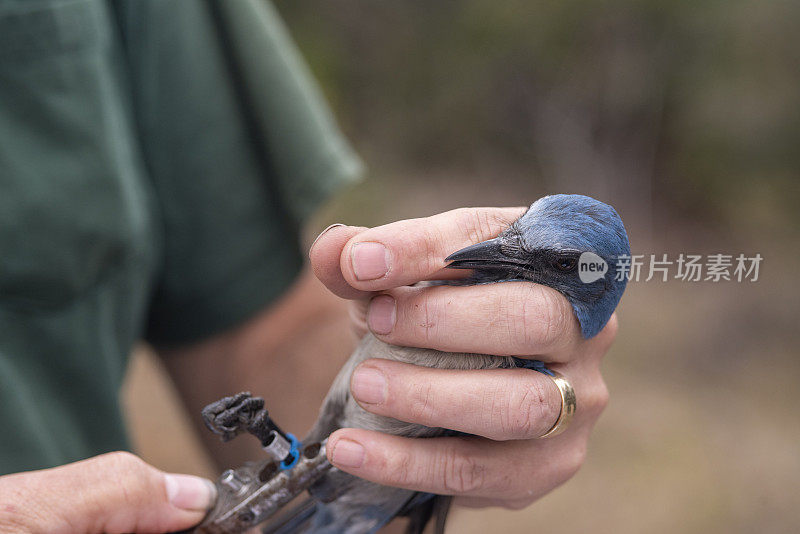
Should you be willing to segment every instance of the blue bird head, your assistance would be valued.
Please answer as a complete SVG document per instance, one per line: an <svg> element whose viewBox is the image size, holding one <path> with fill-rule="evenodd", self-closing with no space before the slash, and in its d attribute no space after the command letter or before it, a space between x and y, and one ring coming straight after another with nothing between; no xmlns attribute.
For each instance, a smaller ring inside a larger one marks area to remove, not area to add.
<svg viewBox="0 0 800 534"><path fill-rule="evenodd" d="M467 247L449 256L446 260L451 268L473 269L474 273L470 281L476 283L523 280L543 284L562 292L571 304L580 324L583 337L588 338L595 336L607 323L621 298L627 283L627 277L617 280L617 266L620 256L630 256L630 248L626 230L617 212L610 206L587 196L559 194L541 198L531 205L527 212L496 238Z"/></svg>

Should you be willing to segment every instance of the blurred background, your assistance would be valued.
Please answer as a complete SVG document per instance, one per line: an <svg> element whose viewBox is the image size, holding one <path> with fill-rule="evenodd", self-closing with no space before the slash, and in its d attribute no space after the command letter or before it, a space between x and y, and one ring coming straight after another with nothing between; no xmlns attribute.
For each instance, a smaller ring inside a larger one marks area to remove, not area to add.
<svg viewBox="0 0 800 534"><path fill-rule="evenodd" d="M337 197L309 228L309 236L333 221L369 226L464 206L526 205L546 193L585 193L614 205L626 222L634 254L761 254L763 258L757 282L631 282L620 306L620 333L603 366L612 401L594 432L585 466L572 481L523 512L457 510L447 532L613 532L618 533L797 532L800 527L800 333L800 291L797 284L800 236L800 3L789 1L665 1L549 2L468 0L383 2L360 0L280 0L276 2L344 128L371 170L366 181ZM134 359L125 392L128 415L139 453L158 466L170 470L214 474L156 362L144 348ZM173 407L168 417L150 415L166 403Z"/></svg>

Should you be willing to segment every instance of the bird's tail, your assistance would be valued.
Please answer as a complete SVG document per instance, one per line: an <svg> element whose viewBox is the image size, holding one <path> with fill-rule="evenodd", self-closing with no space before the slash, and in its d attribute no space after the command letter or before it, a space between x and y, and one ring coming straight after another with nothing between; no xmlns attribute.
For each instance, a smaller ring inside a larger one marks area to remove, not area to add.
<svg viewBox="0 0 800 534"><path fill-rule="evenodd" d="M315 498L330 494L317 493L275 518L262 530L262 534L373 534L388 523L395 517L402 516L410 518L405 534L422 534L429 523L435 516L435 534L444 534L445 524L452 501L452 497L420 492L409 492L395 488L383 487L384 493L388 490L394 492L377 500L375 492L365 492L363 488L350 488L328 502Z"/></svg>
<svg viewBox="0 0 800 534"><path fill-rule="evenodd" d="M397 514L399 506L392 509L376 506L358 507L354 509L344 503L338 502L325 503L309 498L274 520L261 529L263 534L374 534L394 518Z"/></svg>
<svg viewBox="0 0 800 534"><path fill-rule="evenodd" d="M316 512L317 501L311 498L307 498L302 502L294 506L286 512L281 514L261 529L262 534L295 534L304 531L309 524L311 518Z"/></svg>
<svg viewBox="0 0 800 534"><path fill-rule="evenodd" d="M425 501L410 508L407 514L403 514L409 516L409 523L406 529L406 534L422 534L432 518L435 518L435 523L434 534L444 534L446 521L450 509L452 504L452 496L435 495Z"/></svg>
<svg viewBox="0 0 800 534"><path fill-rule="evenodd" d="M453 500L453 496L439 496L435 501L437 502L434 514L436 518L435 529L435 534L444 534L446 521L452 505Z"/></svg>

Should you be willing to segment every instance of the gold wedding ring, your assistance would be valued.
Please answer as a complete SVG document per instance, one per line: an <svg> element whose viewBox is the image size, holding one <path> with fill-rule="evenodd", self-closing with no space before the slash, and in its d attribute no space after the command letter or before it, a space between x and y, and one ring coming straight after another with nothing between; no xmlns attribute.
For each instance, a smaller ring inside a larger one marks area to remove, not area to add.
<svg viewBox="0 0 800 534"><path fill-rule="evenodd" d="M561 433L567 428L574 415L577 406L575 393L573 388L563 375L551 370L552 376L548 375L553 381L559 390L561 397L561 410L558 418L550 430L549 430L539 438L551 437Z"/></svg>

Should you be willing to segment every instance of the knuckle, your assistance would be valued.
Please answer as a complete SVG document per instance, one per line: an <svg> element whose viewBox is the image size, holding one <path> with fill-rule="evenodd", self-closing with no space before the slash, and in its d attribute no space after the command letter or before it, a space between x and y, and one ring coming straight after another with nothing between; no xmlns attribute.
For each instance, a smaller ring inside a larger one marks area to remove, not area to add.
<svg viewBox="0 0 800 534"><path fill-rule="evenodd" d="M448 494L468 494L473 493L483 487L485 480L485 468L473 457L463 452L455 447L449 447L443 454L441 458L441 464L439 468L442 485Z"/></svg>
<svg viewBox="0 0 800 534"><path fill-rule="evenodd" d="M120 483L121 492L120 497L126 504L136 506L147 501L149 496L148 491L152 480L149 465L134 454L124 451L117 451L99 457L106 463L102 466L107 468Z"/></svg>
<svg viewBox="0 0 800 534"><path fill-rule="evenodd" d="M533 498L525 498L505 501L500 505L508 510L517 511L522 510L526 508L532 504L536 500Z"/></svg>
<svg viewBox="0 0 800 534"><path fill-rule="evenodd" d="M529 305L526 298L519 299L519 294L511 290L501 301L500 311L508 316L509 326L509 335L510 339L521 345L521 352L527 352L532 345L534 336L531 335L529 325L531 320L530 315Z"/></svg>
<svg viewBox="0 0 800 534"><path fill-rule="evenodd" d="M399 451L387 458L384 472L388 474L388 484L403 487L415 485L412 475L413 458L409 451Z"/></svg>
<svg viewBox="0 0 800 534"><path fill-rule="evenodd" d="M521 340L523 344L523 350L532 351L538 351L558 345L562 340L569 325L570 311L566 309L567 305L556 291L540 286L529 285L524 293L519 291L509 299L520 312L509 311L512 318L512 332L516 339ZM530 291L534 291L539 294L531 294Z"/></svg>
<svg viewBox="0 0 800 534"><path fill-rule="evenodd" d="M609 390L605 381L601 378L599 383L596 402L600 413L607 407L610 399L610 395Z"/></svg>
<svg viewBox="0 0 800 534"><path fill-rule="evenodd" d="M604 330L606 330L605 335L612 341L616 338L619 328L619 324L618 315L615 313L613 313L610 318Z"/></svg>
<svg viewBox="0 0 800 534"><path fill-rule="evenodd" d="M542 432L538 432L542 421L546 421L553 409L551 400L544 383L540 381L535 381L528 378L517 387L512 387L507 394L508 400L506 409L500 419L504 439L530 439L538 436Z"/></svg>
<svg viewBox="0 0 800 534"><path fill-rule="evenodd" d="M508 221L503 220L499 213L493 210L476 208L459 208L450 212L463 234L470 242L475 243L481 242L492 238L496 236L508 225Z"/></svg>
<svg viewBox="0 0 800 534"><path fill-rule="evenodd" d="M444 313L444 309L440 305L438 300L432 291L427 291L428 288L421 288L421 290L417 291L407 304L406 320L411 323L410 331L414 341L422 341L426 347L430 345L432 339L436 337L436 331Z"/></svg>
<svg viewBox="0 0 800 534"><path fill-rule="evenodd" d="M498 220L494 213L487 210L479 209L475 210L470 210L470 214L473 224L474 237L480 242L494 237L502 230L503 226Z"/></svg>
<svg viewBox="0 0 800 534"><path fill-rule="evenodd" d="M98 458L107 463L108 467L122 473L129 473L138 471L143 469L146 464L138 456L126 451L118 451L114 452L108 453Z"/></svg>
<svg viewBox="0 0 800 534"><path fill-rule="evenodd" d="M567 310L567 305L564 298L554 290L547 288L541 288L543 299L543 304L539 309L539 342L546 347L551 347L558 344L565 334L570 316L571 310Z"/></svg>
<svg viewBox="0 0 800 534"><path fill-rule="evenodd" d="M367 322L367 312L369 304L369 301L365 300L357 300L355 301L349 301L349 305L347 307L347 311L349 319L349 323L352 331L355 335L357 339L361 339L369 330Z"/></svg>
<svg viewBox="0 0 800 534"><path fill-rule="evenodd" d="M447 240L443 232L441 225L425 225L423 228L425 245L428 251L445 251ZM443 267L443 258L440 254L431 253L423 255L420 259L425 273L435 272Z"/></svg>
<svg viewBox="0 0 800 534"><path fill-rule="evenodd" d="M581 445L574 447L572 451L568 454L565 465L564 476L564 480L567 480L573 477L580 469L583 465L586 459L586 445L582 441Z"/></svg>
<svg viewBox="0 0 800 534"><path fill-rule="evenodd" d="M423 424L431 420L433 407L434 403L432 402L433 392L432 384L428 381L421 381L413 385L410 397L409 416L412 422L417 422Z"/></svg>
<svg viewBox="0 0 800 534"><path fill-rule="evenodd" d="M611 317L606 325L596 337L594 340L599 348L599 357L602 358L611 346L616 338L619 328L618 318L615 312Z"/></svg>
<svg viewBox="0 0 800 534"><path fill-rule="evenodd" d="M578 401L581 403L581 410L584 417L591 421L597 420L608 404L609 400L609 393L607 385L599 375L588 388L584 389L582 398Z"/></svg>

